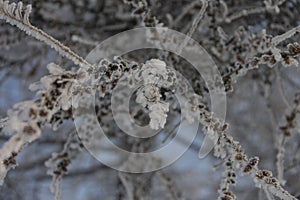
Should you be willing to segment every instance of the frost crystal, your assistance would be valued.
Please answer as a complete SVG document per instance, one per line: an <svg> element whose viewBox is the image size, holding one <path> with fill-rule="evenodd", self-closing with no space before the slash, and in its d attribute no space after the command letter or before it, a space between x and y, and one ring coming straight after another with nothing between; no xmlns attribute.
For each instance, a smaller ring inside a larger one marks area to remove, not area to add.
<svg viewBox="0 0 300 200"><path fill-rule="evenodd" d="M172 70L167 68L166 63L160 60L156 59L151 59L144 64L141 68L140 72L136 73L136 78L143 83L143 87L142 87L137 91L137 95L136 102L149 109L150 111L149 118L150 116L150 127L156 130L165 126L167 115L168 110L169 112L169 103L165 102L162 98L161 91L163 89L167 90L171 90L176 80L175 74Z"/></svg>

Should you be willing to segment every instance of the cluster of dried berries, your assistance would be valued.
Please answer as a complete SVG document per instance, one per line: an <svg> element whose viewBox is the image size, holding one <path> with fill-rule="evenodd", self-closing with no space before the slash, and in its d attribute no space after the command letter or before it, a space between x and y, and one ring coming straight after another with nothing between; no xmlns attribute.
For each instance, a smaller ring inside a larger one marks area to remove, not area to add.
<svg viewBox="0 0 300 200"><path fill-rule="evenodd" d="M236 197L233 192L229 190L230 185L235 185L236 183L236 173L233 165L234 165L233 161L231 161L231 158L228 158L224 164L225 169L226 169L223 174L223 180L221 183L219 193L219 199L224 200L232 200L236 199Z"/></svg>
<svg viewBox="0 0 300 200"><path fill-rule="evenodd" d="M248 173L249 172L258 165L259 159L258 157L253 157L255 158L251 158L248 163L244 168L243 171L244 173Z"/></svg>
<svg viewBox="0 0 300 200"><path fill-rule="evenodd" d="M278 180L274 177L273 176L271 171L265 170L258 170L256 173L256 177L259 179L266 180L264 181L268 184L272 184L276 186L280 185L279 184Z"/></svg>
<svg viewBox="0 0 300 200"><path fill-rule="evenodd" d="M134 9L132 13L137 16L141 17L142 19L142 25L146 27L152 27L163 26L156 18L156 17L152 15L151 10L148 4L147 0L124 0L124 2L132 6Z"/></svg>
<svg viewBox="0 0 300 200"><path fill-rule="evenodd" d="M244 27L240 27L234 36L230 38L224 38L222 43L223 45L215 56L222 55L220 58L223 62L230 62L231 64L224 69L223 75L223 79L225 87L228 92L233 90L232 84L236 81L236 77L242 76L249 70L258 68L259 65L266 65L270 67L273 67L278 64L289 67L290 66L298 66L299 62L299 49L300 47L298 43L295 43L287 45L288 51L284 51L277 48L273 41L274 37L268 34L264 31L260 34L253 34L250 30L246 30Z"/></svg>
<svg viewBox="0 0 300 200"><path fill-rule="evenodd" d="M16 152L12 152L11 154L7 159L3 160L3 164L8 168L12 168L16 166L17 164L16 158L18 154Z"/></svg>

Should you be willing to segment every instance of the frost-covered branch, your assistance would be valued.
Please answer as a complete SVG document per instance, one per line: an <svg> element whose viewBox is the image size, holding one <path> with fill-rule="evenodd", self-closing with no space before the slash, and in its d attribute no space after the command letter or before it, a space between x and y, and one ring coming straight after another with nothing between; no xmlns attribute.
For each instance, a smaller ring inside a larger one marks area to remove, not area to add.
<svg viewBox="0 0 300 200"><path fill-rule="evenodd" d="M62 151L58 153L53 153L51 158L45 162L45 164L48 169L47 174L52 176L52 181L51 190L55 195L55 200L60 200L61 198L61 181L63 176L67 174L68 174L68 167L71 163L72 161L78 154L82 149L83 145L79 139L78 136L75 131L72 131L69 135L67 140Z"/></svg>
<svg viewBox="0 0 300 200"><path fill-rule="evenodd" d="M200 112L200 120L204 127L203 129L205 134L213 140L217 142L214 148L214 155L219 158L229 160L229 167L225 164L230 170L235 169L233 170L239 172L243 175L249 174L252 178L257 188L261 188L268 191L273 195L285 200L298 200L282 187L277 179L273 177L272 173L266 170L260 170L258 167L259 158L257 157L249 158L245 153L242 147L238 141L234 140L232 136L228 135L227 130L226 132L228 126L221 123L219 119L212 117L211 113L208 112L205 107L201 104L202 109L199 109L198 112ZM223 190L221 190L221 194L234 199L234 195L230 193L222 193ZM224 191L228 191L228 187L226 184ZM231 169L231 161L233 167ZM228 178L230 177L224 176Z"/></svg>
<svg viewBox="0 0 300 200"><path fill-rule="evenodd" d="M179 190L175 185L175 184L171 177L166 174L166 173L161 170L162 171L160 171L156 173L159 177L160 178L162 183L164 184L167 189L168 193L172 199L177 200L184 200L184 198L182 198Z"/></svg>
<svg viewBox="0 0 300 200"><path fill-rule="evenodd" d="M277 46L279 44L289 38L290 38L295 35L295 34L300 33L300 26L296 27L280 35L274 37L272 40L273 45Z"/></svg>
<svg viewBox="0 0 300 200"><path fill-rule="evenodd" d="M17 167L16 157L23 148L30 143L38 139L41 135L41 128L46 125L51 125L53 129L57 129L57 127L63 120L71 117L70 112L70 94L68 95L69 90L75 77L74 73L65 71L58 66L52 63L47 66L51 74L50 76L42 78L40 83L32 86L32 90L38 90L39 99L24 102L16 104L12 109L8 111L8 121L3 131L9 135L13 135L2 147L0 150L0 185L2 185L7 172L11 169Z"/></svg>
<svg viewBox="0 0 300 200"><path fill-rule="evenodd" d="M185 47L190 39L193 35L196 30L199 26L202 19L208 6L208 0L202 0L201 9L199 12L195 17L189 30L187 33L187 35L182 44L180 45L179 50L180 51Z"/></svg>
<svg viewBox="0 0 300 200"><path fill-rule="evenodd" d="M288 109L292 109L289 114L288 113L285 117L285 124L279 127L282 134L280 134L277 146L278 150L277 157L276 156L277 161L276 164L278 177L279 181L283 184L285 184L284 175L284 163L285 151L286 151L285 147L287 140L291 137L292 133L293 130L296 129L297 125L297 116L299 115L300 111L300 95L299 93L295 95L295 96L293 104L293 107Z"/></svg>
<svg viewBox="0 0 300 200"><path fill-rule="evenodd" d="M60 55L64 56L74 62L74 64L78 65L82 67L87 68L92 67L89 63L81 57L75 53L69 48L65 46L57 40L40 29L37 28L30 23L29 18L32 9L31 5L27 5L25 9L23 7L23 3L18 1L18 4L13 3L9 3L9 1L0 0L0 19L4 20L8 23L17 27L28 35L33 37L43 42L48 45L52 48L56 50Z"/></svg>
<svg viewBox="0 0 300 200"><path fill-rule="evenodd" d="M275 3L275 4L271 1L264 1L265 6L263 7L258 7L247 9L245 9L236 13L231 14L230 16L226 16L224 20L225 20L226 23L230 23L233 22L233 21L241 18L244 17L256 14L260 14L266 12L270 12L275 11L275 12L277 15L280 11L279 5L280 6L287 1L286 0L282 0Z"/></svg>

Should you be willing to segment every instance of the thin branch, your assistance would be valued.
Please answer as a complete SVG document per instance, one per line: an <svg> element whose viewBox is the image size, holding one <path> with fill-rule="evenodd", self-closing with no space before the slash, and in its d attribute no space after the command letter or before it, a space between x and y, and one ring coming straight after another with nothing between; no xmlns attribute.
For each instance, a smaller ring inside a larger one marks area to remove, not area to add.
<svg viewBox="0 0 300 200"><path fill-rule="evenodd" d="M240 18L255 14L259 14L267 11L268 9L264 7L261 7L257 8L252 8L247 10L245 9L237 13L235 13L227 17L226 16L225 22L227 23L231 23L231 22Z"/></svg>
<svg viewBox="0 0 300 200"><path fill-rule="evenodd" d="M170 176L166 175L162 170L160 171L157 172L157 173L160 178L162 182L166 187L167 188L170 195L171 195L172 199L177 200L181 200L182 198L181 199L179 191L175 186L175 185Z"/></svg>
<svg viewBox="0 0 300 200"><path fill-rule="evenodd" d="M176 18L173 22L170 27L172 27L176 26L183 17L189 12L190 12L190 11L198 2L198 0L196 1L194 1L189 4L183 8L183 10L181 12Z"/></svg>
<svg viewBox="0 0 300 200"><path fill-rule="evenodd" d="M272 40L273 45L276 46L285 40L291 37L300 32L300 26L299 26L297 27L296 27L280 35L274 37Z"/></svg>
<svg viewBox="0 0 300 200"><path fill-rule="evenodd" d="M165 137L162 141L162 143L165 143L169 137L173 134L174 134L174 131L178 128L181 123L182 122L178 123L167 133Z"/></svg>
<svg viewBox="0 0 300 200"><path fill-rule="evenodd" d="M284 90L282 79L280 72L277 67L275 70L277 77L277 82L278 80L280 94L284 102L288 108L292 108L292 106L289 102L285 93Z"/></svg>
<svg viewBox="0 0 300 200"><path fill-rule="evenodd" d="M186 37L185 38L183 42L180 46L179 48L179 52L186 46L190 39L193 35L195 31L198 27L203 17L208 6L208 0L202 0L202 4L200 12L198 13L193 22L191 27L188 32Z"/></svg>
<svg viewBox="0 0 300 200"><path fill-rule="evenodd" d="M96 165L88 168L75 170L71 172L70 172L64 176L64 179L73 178L89 175L94 175L98 172L100 171L103 172L103 170L110 170L112 169L104 165ZM44 174L39 176L35 179L38 181L50 180L50 176L46 174ZM105 173L107 173L106 171Z"/></svg>
<svg viewBox="0 0 300 200"><path fill-rule="evenodd" d="M57 40L40 29L39 29L32 25L29 20L29 16L32 10L31 5L26 6L26 9L23 9L23 5L21 1L17 5L14 3L9 4L9 2L7 1L0 0L0 19L4 20L8 23L12 25L17 27L28 35L33 37L38 40L43 42L48 45L52 48L56 50L61 56L64 56L74 62L74 64L81 66L79 67L88 68L92 66L84 59L75 53L69 48L65 46Z"/></svg>
<svg viewBox="0 0 300 200"><path fill-rule="evenodd" d="M283 1L279 1L277 4L273 5L267 5L264 7L258 7L254 8L246 9L243 10L233 14L225 18L225 22L227 23L231 23L231 22L240 18L245 17L251 15L260 14L268 11L271 10L279 11L278 5L279 6L286 2L286 0L281 0Z"/></svg>

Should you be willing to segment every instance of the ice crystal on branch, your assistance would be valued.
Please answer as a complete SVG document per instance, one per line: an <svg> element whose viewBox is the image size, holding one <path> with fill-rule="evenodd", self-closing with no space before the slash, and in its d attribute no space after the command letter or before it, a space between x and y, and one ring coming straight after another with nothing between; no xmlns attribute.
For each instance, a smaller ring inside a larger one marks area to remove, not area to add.
<svg viewBox="0 0 300 200"><path fill-rule="evenodd" d="M169 110L169 103L165 102L162 98L161 91L163 90L172 91L176 82L176 77L175 72L167 68L166 64L162 61L157 59L151 59L145 63L142 67L140 72L138 72L137 77L142 83L143 86L137 91L137 95L136 102L149 109L150 113L150 128L156 129L163 128L166 122L167 114Z"/></svg>

